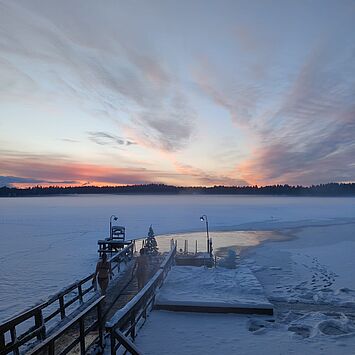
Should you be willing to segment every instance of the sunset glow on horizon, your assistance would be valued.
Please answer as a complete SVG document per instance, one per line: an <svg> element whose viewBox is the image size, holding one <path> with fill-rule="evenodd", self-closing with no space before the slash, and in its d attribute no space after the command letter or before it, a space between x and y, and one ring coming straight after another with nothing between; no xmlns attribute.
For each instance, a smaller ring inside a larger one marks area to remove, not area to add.
<svg viewBox="0 0 355 355"><path fill-rule="evenodd" d="M22 187L39 185L46 186L116 185L160 183L184 186L293 184L307 185L332 182L355 182L355 0L334 1L258 1L235 0L213 1L109 1L80 0L76 1L0 0L0 185Z"/></svg>

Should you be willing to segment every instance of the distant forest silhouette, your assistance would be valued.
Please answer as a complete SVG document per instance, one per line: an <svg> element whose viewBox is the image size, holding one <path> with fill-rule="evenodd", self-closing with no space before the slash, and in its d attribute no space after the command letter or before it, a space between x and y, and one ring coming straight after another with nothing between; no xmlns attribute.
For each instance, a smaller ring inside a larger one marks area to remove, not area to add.
<svg viewBox="0 0 355 355"><path fill-rule="evenodd" d="M4 187L0 187L0 197L46 196L55 195L84 194L148 194L167 195L190 194L219 195L265 195L308 196L355 196L355 183L330 183L326 184L314 185L308 187L297 185L298 186L283 185L261 186L224 186L202 187L183 187L161 184L130 185L120 186L107 186L101 187L93 186L63 187L57 186L43 187L39 186L20 189L16 188Z"/></svg>

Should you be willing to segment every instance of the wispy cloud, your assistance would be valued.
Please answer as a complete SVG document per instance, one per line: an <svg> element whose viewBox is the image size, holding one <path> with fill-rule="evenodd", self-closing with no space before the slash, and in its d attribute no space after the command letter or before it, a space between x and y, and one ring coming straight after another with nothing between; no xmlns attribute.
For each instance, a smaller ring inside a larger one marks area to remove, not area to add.
<svg viewBox="0 0 355 355"><path fill-rule="evenodd" d="M206 173L191 166L175 163L175 171L169 172L147 167L137 167L115 166L83 163L71 159L67 157L53 156L29 155L24 157L21 153L11 152L5 156L4 152L2 152L3 158L1 162L1 171L6 174L1 181L6 185L10 184L14 185L53 184L67 184L82 185L87 183L100 185L125 184L168 183L179 185L187 185L238 184L244 184L244 182L230 178L226 176Z"/></svg>
<svg viewBox="0 0 355 355"><path fill-rule="evenodd" d="M144 112L137 114L134 120L134 124L136 125L136 131L141 138L154 146L159 147L167 151L175 151L180 149L190 141L194 127L195 113L188 105L186 101L180 94L171 99L168 103L163 104L159 107L144 111Z"/></svg>
<svg viewBox="0 0 355 355"><path fill-rule="evenodd" d="M79 141L75 139L67 138L62 138L61 140L65 142L72 143L79 143Z"/></svg>
<svg viewBox="0 0 355 355"><path fill-rule="evenodd" d="M217 68L213 67L205 58L199 65L198 69L194 72L197 87L215 103L228 111L232 119L236 124L243 125L249 124L256 113L258 101L263 94L263 88L259 83L253 82L246 83L233 77L230 73L219 72Z"/></svg>
<svg viewBox="0 0 355 355"><path fill-rule="evenodd" d="M187 164L183 164L176 161L172 162L179 176L188 176L194 184L201 185L220 185L243 186L250 184L245 180L225 174L219 174L218 172L214 173L210 173L198 168L192 166Z"/></svg>
<svg viewBox="0 0 355 355"><path fill-rule="evenodd" d="M51 184L56 185L54 184L65 185L73 185L77 184L77 181L72 180L66 181L48 181L41 179L26 178L14 176L0 176L0 187L4 186L13 187L19 184L30 185L35 184L42 185L47 184Z"/></svg>
<svg viewBox="0 0 355 355"><path fill-rule="evenodd" d="M333 181L350 181L355 179L355 172L351 157L355 156L354 135L355 137L355 108L353 100L355 96L355 63L354 49L349 48L340 58L334 50L337 45L327 43L320 45L313 49L296 74L284 85L286 89L277 99L273 99L276 93L269 89L269 82L256 84L255 90L220 91L217 86L208 85L201 77L197 77L197 82L202 91L216 103L229 111L232 120L238 125L248 129L256 139L257 144L250 155L236 166L235 172L240 174L241 179L254 183L298 183L308 184ZM249 85L253 86L253 81L249 81Z"/></svg>
<svg viewBox="0 0 355 355"><path fill-rule="evenodd" d="M1 3L0 19L6 31L1 37L0 45L2 68L5 74L6 90L0 91L0 95L7 100L16 100L23 101L27 98L32 102L45 99L49 102L69 103L101 118L110 119L122 127L130 126L138 135L158 149L177 150L185 145L194 127L195 114L187 99L179 88L179 83L175 75L167 70L156 52L151 49L145 53L141 46L140 52L134 47L140 44L118 35L115 44L108 48L102 48L102 38L121 33L120 20L104 26L105 19L90 6L87 15L90 21L86 22L84 18L78 21L78 26L70 26L70 31L61 25L66 21L67 14L52 11L49 5L39 9L34 3L19 4L20 3ZM91 32L92 27L100 28L100 37L93 36L88 42L85 31ZM125 112L126 119L121 119L119 112ZM72 3L74 13L76 5ZM42 70L47 67L51 70Z"/></svg>
<svg viewBox="0 0 355 355"><path fill-rule="evenodd" d="M88 132L89 139L95 143L99 145L119 146L128 146L136 144L134 141L117 136L106 132L99 131L97 132Z"/></svg>
<svg viewBox="0 0 355 355"><path fill-rule="evenodd" d="M90 181L95 184L140 184L150 182L154 176L159 176L159 172L152 172L145 169L133 168L122 168L110 166L90 164L86 164L74 161L60 160L54 160L47 162L30 159L23 160L19 159L15 160L7 160L2 165L3 171L12 171L18 173L18 176L26 176L23 181L13 181L10 183L53 183L58 182L58 178L62 178L65 181L71 181L75 184L82 184L83 182Z"/></svg>

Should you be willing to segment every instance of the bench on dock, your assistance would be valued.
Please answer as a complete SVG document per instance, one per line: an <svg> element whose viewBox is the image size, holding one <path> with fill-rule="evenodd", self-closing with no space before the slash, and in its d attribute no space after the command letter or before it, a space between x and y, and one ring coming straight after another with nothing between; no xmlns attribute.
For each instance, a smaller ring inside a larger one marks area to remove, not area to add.
<svg viewBox="0 0 355 355"><path fill-rule="evenodd" d="M116 252L128 245L132 243L132 241L126 241L125 232L125 227L121 226L112 226L111 229L111 233L109 238L101 239L103 240L98 240L98 250L100 258L104 253L109 253Z"/></svg>
<svg viewBox="0 0 355 355"><path fill-rule="evenodd" d="M128 245L132 244L132 241L119 241L106 239L104 240L98 240L98 244L99 248L98 252L100 257L105 253L113 253L123 249L124 248Z"/></svg>

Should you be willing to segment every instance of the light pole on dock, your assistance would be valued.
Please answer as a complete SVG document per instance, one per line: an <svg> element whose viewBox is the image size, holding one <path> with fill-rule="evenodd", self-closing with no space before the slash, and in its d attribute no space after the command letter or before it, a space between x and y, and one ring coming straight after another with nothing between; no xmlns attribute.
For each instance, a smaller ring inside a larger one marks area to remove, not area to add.
<svg viewBox="0 0 355 355"><path fill-rule="evenodd" d="M209 234L208 220L207 215L203 214L200 218L201 221L205 221L206 225L206 229L207 241L207 252L210 253L210 249Z"/></svg>
<svg viewBox="0 0 355 355"><path fill-rule="evenodd" d="M114 215L111 215L110 220L110 233L109 235L111 240L112 238L112 217L116 222L118 219L118 217Z"/></svg>

